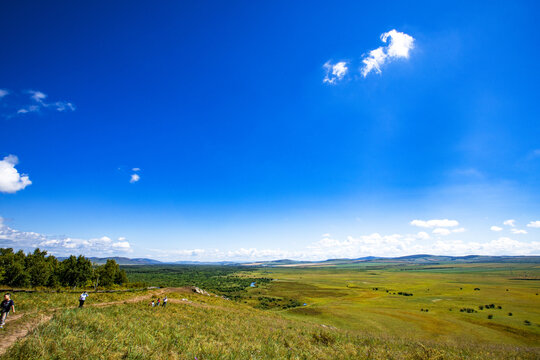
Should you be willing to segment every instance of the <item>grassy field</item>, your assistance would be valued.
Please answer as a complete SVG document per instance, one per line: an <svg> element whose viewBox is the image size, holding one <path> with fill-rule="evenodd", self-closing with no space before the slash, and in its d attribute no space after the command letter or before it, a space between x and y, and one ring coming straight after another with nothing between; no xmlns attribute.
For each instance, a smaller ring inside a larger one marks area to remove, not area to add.
<svg viewBox="0 0 540 360"><path fill-rule="evenodd" d="M243 301L255 305L266 297L275 298L295 299L307 305L278 311L287 318L300 319L317 323L324 322L344 329L397 336L404 334L420 340L426 339L448 341L458 344L465 342L486 343L499 343L511 345L540 345L540 280L529 280L540 277L540 264L461 264L457 265L403 266L374 266L351 268L320 267L298 268L269 268L259 271L259 275L276 279L272 283L249 290L250 298Z"/></svg>
<svg viewBox="0 0 540 360"><path fill-rule="evenodd" d="M238 301L197 294L186 288L169 288L146 291L107 294L91 294L85 309L76 309L77 294L56 293L40 294L15 294L19 312L29 315L8 324L2 335L8 335L26 322L41 323L7 350L2 359L174 359L487 359L536 359L540 357L540 301L538 278L539 264L491 264L432 265L377 265L349 267L299 267L259 268L236 272L233 276L248 279L275 279L246 289ZM148 306L150 299L166 296L170 298L168 307L152 308Z"/></svg>

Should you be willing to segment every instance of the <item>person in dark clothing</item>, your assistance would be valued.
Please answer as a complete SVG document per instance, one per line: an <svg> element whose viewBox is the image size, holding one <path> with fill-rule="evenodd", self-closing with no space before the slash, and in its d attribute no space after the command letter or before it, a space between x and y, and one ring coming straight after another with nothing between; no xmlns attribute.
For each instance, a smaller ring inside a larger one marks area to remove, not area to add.
<svg viewBox="0 0 540 360"><path fill-rule="evenodd" d="M6 293L4 296L4 299L0 305L1 316L0 317L0 327L1 329L5 325L5 321L11 309L15 313L14 301L12 299L11 301L10 293Z"/></svg>

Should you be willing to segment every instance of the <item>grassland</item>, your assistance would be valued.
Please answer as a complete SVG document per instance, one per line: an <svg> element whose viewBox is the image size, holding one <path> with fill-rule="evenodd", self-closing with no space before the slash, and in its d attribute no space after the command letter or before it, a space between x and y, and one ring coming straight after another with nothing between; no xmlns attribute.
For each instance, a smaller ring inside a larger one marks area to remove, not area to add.
<svg viewBox="0 0 540 360"><path fill-rule="evenodd" d="M85 309L75 309L76 293L16 294L19 312L29 315L9 323L3 333L7 335L28 321L41 324L12 346L1 358L10 359L174 359L484 359L536 359L540 357L540 300L538 280L539 264L492 264L403 265L374 264L354 267L295 267L239 269L233 274L211 275L214 282L221 276L251 280L273 278L271 282L263 281L254 288L246 287L238 301L197 294L186 288L169 288L146 291L108 294L91 294ZM165 295L170 298L168 307L152 308L148 306L150 299ZM461 313L460 309L472 309Z"/></svg>
<svg viewBox="0 0 540 360"><path fill-rule="evenodd" d="M343 329L395 336L405 334L418 340L430 340L450 342L458 344L467 342L533 346L540 345L540 281L523 279L539 278L540 268L539 264L485 264L384 266L372 264L365 267L350 268L330 267L289 268L285 267L260 270L258 275L278 279L268 284L249 290L250 297L243 301L256 305L263 297L294 299L307 305L279 311L285 317L318 323L323 322ZM492 303L495 308L485 308Z"/></svg>

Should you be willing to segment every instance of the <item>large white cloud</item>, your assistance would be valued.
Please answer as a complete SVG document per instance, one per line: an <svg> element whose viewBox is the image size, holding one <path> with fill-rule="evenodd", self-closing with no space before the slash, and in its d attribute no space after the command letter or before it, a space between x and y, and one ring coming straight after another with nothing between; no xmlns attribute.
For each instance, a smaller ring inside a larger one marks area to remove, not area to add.
<svg viewBox="0 0 540 360"><path fill-rule="evenodd" d="M97 238L83 239L64 236L49 236L34 232L27 232L14 229L6 225L0 216L0 247L9 247L26 251L31 251L38 247L58 256L76 255L81 254L89 256L105 256L129 253L132 249L130 244L125 238L121 237L115 240L105 236Z"/></svg>
<svg viewBox="0 0 540 360"><path fill-rule="evenodd" d="M379 48L369 51L368 55L362 60L363 64L361 71L362 76L366 77L371 71L375 71L377 73L381 73L381 68L384 64L400 58L409 58L409 53L414 47L414 37L394 29L381 35L381 41L389 45L379 47Z"/></svg>
<svg viewBox="0 0 540 360"><path fill-rule="evenodd" d="M24 174L20 174L15 167L18 163L18 158L13 155L9 155L0 160L0 192L9 193L14 193L32 184L30 180L28 175Z"/></svg>
<svg viewBox="0 0 540 360"><path fill-rule="evenodd" d="M437 228L454 227L459 225L459 222L455 220L443 219L434 219L430 220L412 220L409 225L426 228Z"/></svg>
<svg viewBox="0 0 540 360"><path fill-rule="evenodd" d="M348 71L347 63L344 61L337 62L336 64L332 64L328 61L322 66L325 70L325 76L323 82L330 84L334 84L338 81L342 80Z"/></svg>

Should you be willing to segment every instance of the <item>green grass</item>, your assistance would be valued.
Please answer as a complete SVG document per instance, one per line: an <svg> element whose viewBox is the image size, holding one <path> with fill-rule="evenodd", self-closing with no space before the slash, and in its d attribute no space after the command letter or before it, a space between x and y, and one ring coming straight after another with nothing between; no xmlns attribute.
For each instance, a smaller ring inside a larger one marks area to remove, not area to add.
<svg viewBox="0 0 540 360"><path fill-rule="evenodd" d="M308 306L280 311L285 317L315 322L323 321L340 328L358 331L367 331L398 336L405 332L419 340L432 339L457 343L471 340L481 343L502 343L510 345L538 345L540 341L540 301L538 281L512 280L524 273L539 275L539 264L491 264L474 264L430 266L388 266L384 268L334 268L330 267L308 268L275 268L260 270L259 275L278 279L267 285L249 290L250 298L245 302L255 304L261 296L289 298L296 299ZM492 303L503 308L479 310L479 306ZM460 308L474 308L476 313L461 313ZM397 295L398 292L413 293L408 297ZM531 321L531 325L525 325L525 320ZM489 314L493 315L493 319L488 319ZM507 316L510 311L514 316ZM427 308L428 312L420 311Z"/></svg>
<svg viewBox="0 0 540 360"><path fill-rule="evenodd" d="M65 310L48 323L39 327L33 334L10 349L4 358L17 359L102 359L278 359L427 359L439 356L449 359L474 358L474 359L515 357L533 359L535 354L530 349L499 346L480 346L468 343L457 346L452 344L412 341L406 337L377 336L326 327L303 321L287 319L276 313L260 310L218 298L189 295L194 304L189 305L172 303L166 308L149 308L145 302L107 307ZM184 295L169 294L170 299ZM203 301L207 305L197 305Z"/></svg>
<svg viewBox="0 0 540 360"><path fill-rule="evenodd" d="M262 282L255 288L242 289L239 301L228 301L220 297L199 295L183 289L168 289L142 292L90 294L88 304L123 300L144 294L144 299L137 303L123 303L111 306L75 309L78 294L15 294L19 311L37 315L39 311L50 307L61 308L51 321L38 327L29 336L15 344L3 357L7 359L102 359L330 359L508 359L540 359L540 308L539 281L514 279L539 277L538 264L488 264L406 265L389 265L373 267L327 267L261 268L224 274L234 278L274 278L273 282ZM148 304L151 294L165 290L170 300L168 308L150 308ZM495 304L495 308L480 310L479 305ZM207 273L215 281L223 275ZM471 313L459 312L463 308L475 309ZM399 292L413 293L413 296L402 296ZM260 310L261 303L271 310ZM304 303L308 306L295 306Z"/></svg>

